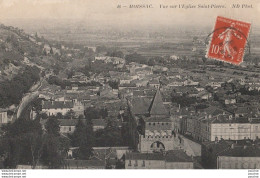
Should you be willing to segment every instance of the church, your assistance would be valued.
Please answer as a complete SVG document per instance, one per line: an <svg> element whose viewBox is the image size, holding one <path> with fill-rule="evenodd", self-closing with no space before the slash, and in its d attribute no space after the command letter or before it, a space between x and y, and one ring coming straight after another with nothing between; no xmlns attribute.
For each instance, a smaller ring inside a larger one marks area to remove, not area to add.
<svg viewBox="0 0 260 178"><path fill-rule="evenodd" d="M162 152L172 150L178 148L179 139L178 138L173 130L173 125L169 113L164 106L161 93L158 88L153 98L151 99L144 97L137 97L128 102L131 115L130 124L130 134L132 138L132 142L135 150L144 153Z"/></svg>

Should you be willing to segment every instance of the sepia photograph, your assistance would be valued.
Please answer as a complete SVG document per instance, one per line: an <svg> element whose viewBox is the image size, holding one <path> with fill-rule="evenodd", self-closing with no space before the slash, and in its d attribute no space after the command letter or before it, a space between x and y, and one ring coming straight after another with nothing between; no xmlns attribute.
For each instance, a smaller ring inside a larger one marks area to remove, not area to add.
<svg viewBox="0 0 260 178"><path fill-rule="evenodd" d="M200 169L204 175L204 170L241 169L246 170L245 176L250 177L258 178L260 166L260 19L260 1L254 0L98 0L0 0L0 167L2 177L19 176L16 178L25 178L27 171L52 169L59 170L118 169L187 170Z"/></svg>

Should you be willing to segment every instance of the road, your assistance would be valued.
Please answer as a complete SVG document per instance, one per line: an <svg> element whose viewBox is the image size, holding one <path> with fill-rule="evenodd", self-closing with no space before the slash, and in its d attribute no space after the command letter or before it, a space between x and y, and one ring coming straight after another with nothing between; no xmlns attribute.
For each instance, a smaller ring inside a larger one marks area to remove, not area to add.
<svg viewBox="0 0 260 178"><path fill-rule="evenodd" d="M39 91L38 91L42 86L42 84L46 77L42 77L44 78L41 78L39 82L38 81L35 85L34 84L31 88L28 93L25 94L17 108L17 112L16 116L18 120L21 115L21 114L28 105L35 99L39 96Z"/></svg>

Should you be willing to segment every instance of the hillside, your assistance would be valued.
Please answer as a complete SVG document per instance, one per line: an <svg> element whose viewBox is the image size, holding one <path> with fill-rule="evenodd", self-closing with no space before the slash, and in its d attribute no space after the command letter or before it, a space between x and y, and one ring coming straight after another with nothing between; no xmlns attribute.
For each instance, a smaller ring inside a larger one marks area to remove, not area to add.
<svg viewBox="0 0 260 178"><path fill-rule="evenodd" d="M55 47L43 38L39 38L36 33L36 35L31 35L27 34L22 30L17 28L0 25L0 92L0 108L4 108L8 107L13 104L17 105L20 101L25 93L37 82L46 71L56 71L57 73L61 70L65 68L66 62L60 61L61 55Z"/></svg>

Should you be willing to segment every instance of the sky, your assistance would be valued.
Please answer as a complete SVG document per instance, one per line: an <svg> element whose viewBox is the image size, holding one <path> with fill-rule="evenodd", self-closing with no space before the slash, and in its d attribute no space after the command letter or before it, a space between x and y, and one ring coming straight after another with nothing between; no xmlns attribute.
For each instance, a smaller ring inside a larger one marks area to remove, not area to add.
<svg viewBox="0 0 260 178"><path fill-rule="evenodd" d="M259 22L260 12L260 0L0 0L0 21L6 22L7 20L14 19L72 19L82 20L85 24L94 25L99 25L120 27L120 26L132 28L142 25L142 26L151 27L160 25L165 26L179 26L188 25L192 26L209 25L214 24L217 16L222 16L248 22L252 24L252 26L260 26ZM225 9L175 9L169 8L165 9L159 8L160 4L169 5L187 4L192 4L196 5L201 4L224 4L228 7ZM128 6L131 4L153 4L153 9L141 9L117 8L117 5L124 5ZM233 4L245 4L246 1L248 5L252 3L254 8L250 9L232 9L229 7Z"/></svg>

